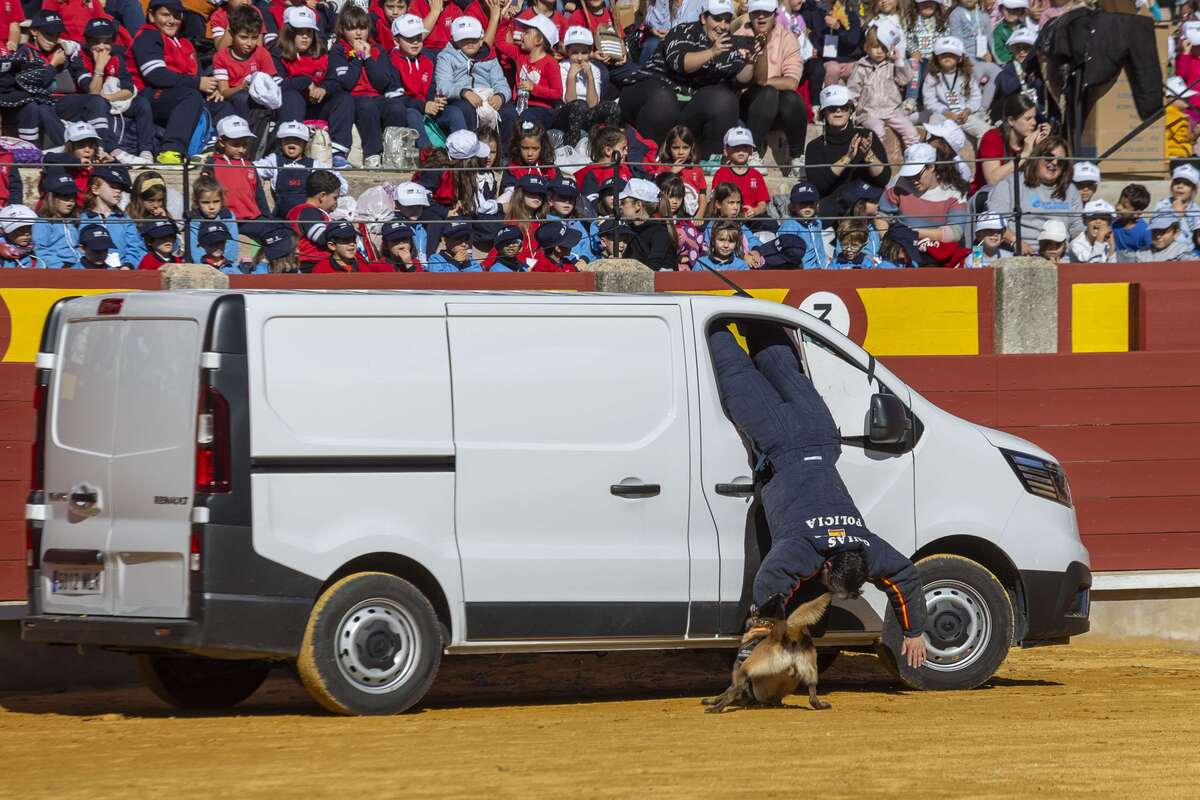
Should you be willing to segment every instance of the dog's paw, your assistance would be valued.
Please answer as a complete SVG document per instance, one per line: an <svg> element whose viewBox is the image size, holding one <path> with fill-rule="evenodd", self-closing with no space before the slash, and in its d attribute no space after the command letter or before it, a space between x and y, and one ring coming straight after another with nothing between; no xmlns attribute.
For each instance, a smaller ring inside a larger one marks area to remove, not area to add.
<svg viewBox="0 0 1200 800"><path fill-rule="evenodd" d="M704 713L712 714L715 713L719 713L723 710L724 706L715 704L713 704L704 709Z"/></svg>
<svg viewBox="0 0 1200 800"><path fill-rule="evenodd" d="M814 710L824 710L829 709L832 707L830 703L817 699L810 700L810 704Z"/></svg>

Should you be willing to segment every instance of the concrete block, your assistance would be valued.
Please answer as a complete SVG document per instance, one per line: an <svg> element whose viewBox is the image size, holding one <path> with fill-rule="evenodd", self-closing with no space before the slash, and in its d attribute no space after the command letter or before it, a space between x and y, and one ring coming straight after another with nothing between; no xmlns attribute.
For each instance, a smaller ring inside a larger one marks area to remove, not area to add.
<svg viewBox="0 0 1200 800"><path fill-rule="evenodd" d="M1200 643L1200 590L1194 589L1177 589L1093 592L1090 613L1091 630L1089 634L1108 639L1153 639L1181 643Z"/></svg>
<svg viewBox="0 0 1200 800"><path fill-rule="evenodd" d="M600 259L582 266L581 271L595 273L596 291L616 293L652 293L654 289L654 272L642 263L631 259Z"/></svg>
<svg viewBox="0 0 1200 800"><path fill-rule="evenodd" d="M1058 268L1050 261L1033 257L1012 257L998 260L994 265L995 283L995 350L997 354L1032 353L1055 353L1058 349Z"/></svg>
<svg viewBox="0 0 1200 800"><path fill-rule="evenodd" d="M212 267L202 264L166 264L161 267L159 271L162 278L162 289L166 290L175 289L227 289L229 285L228 275Z"/></svg>

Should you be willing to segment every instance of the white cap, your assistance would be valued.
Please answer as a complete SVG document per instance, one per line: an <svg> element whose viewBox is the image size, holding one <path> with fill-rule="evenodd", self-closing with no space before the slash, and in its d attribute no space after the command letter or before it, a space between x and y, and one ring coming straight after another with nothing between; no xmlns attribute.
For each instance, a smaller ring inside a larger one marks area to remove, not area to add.
<svg viewBox="0 0 1200 800"><path fill-rule="evenodd" d="M735 127L728 130L724 137L724 146L729 148L743 146L755 146L753 134L749 129L742 127Z"/></svg>
<svg viewBox="0 0 1200 800"><path fill-rule="evenodd" d="M1035 44L1038 33L1036 29L1023 25L1015 28L1006 41L1007 46L1011 47L1015 45L1023 44L1031 47Z"/></svg>
<svg viewBox="0 0 1200 800"><path fill-rule="evenodd" d="M427 189L417 183L409 181L400 184L395 188L394 197L394 201L397 205L404 206L430 206Z"/></svg>
<svg viewBox="0 0 1200 800"><path fill-rule="evenodd" d="M254 134L251 129L247 121L242 117L235 115L230 115L219 120L216 127L218 136L228 139L254 138Z"/></svg>
<svg viewBox="0 0 1200 800"><path fill-rule="evenodd" d="M413 14L405 14L396 18L392 23L391 30L393 36L408 38L415 38L423 35L427 33L422 18Z"/></svg>
<svg viewBox="0 0 1200 800"><path fill-rule="evenodd" d="M1169 78L1165 84L1169 100L1190 98L1197 94L1196 90L1189 89L1187 81L1181 76L1176 75Z"/></svg>
<svg viewBox="0 0 1200 800"><path fill-rule="evenodd" d="M651 204L659 202L659 190L656 184L649 180L638 178L631 178L626 184L619 194L619 199L632 198Z"/></svg>
<svg viewBox="0 0 1200 800"><path fill-rule="evenodd" d="M919 142L908 147L904 152L904 164L900 169L898 174L902 177L913 177L918 175L929 165L937 160L937 152L929 143Z"/></svg>
<svg viewBox="0 0 1200 800"><path fill-rule="evenodd" d="M1067 228L1062 221L1053 219L1045 222L1038 236L1038 241L1066 242L1068 238Z"/></svg>
<svg viewBox="0 0 1200 800"><path fill-rule="evenodd" d="M933 51L934 55L952 54L962 58L965 53L962 42L957 37L949 36L944 36L936 39L933 44Z"/></svg>
<svg viewBox="0 0 1200 800"><path fill-rule="evenodd" d="M1174 169L1171 174L1172 181L1179 180L1185 180L1189 182L1194 186L1200 185L1200 172L1193 166L1189 164L1184 164Z"/></svg>
<svg viewBox="0 0 1200 800"><path fill-rule="evenodd" d="M99 135L93 125L87 122L79 121L81 122L66 122L65 127L64 140L71 143L76 142L80 142L99 138Z"/></svg>
<svg viewBox="0 0 1200 800"><path fill-rule="evenodd" d="M760 12L766 12L775 13L779 7L776 0L750 0L747 6L747 13Z"/></svg>
<svg viewBox="0 0 1200 800"><path fill-rule="evenodd" d="M1200 46L1200 21L1194 19L1183 23L1181 31L1183 36L1187 41L1190 46Z"/></svg>
<svg viewBox="0 0 1200 800"><path fill-rule="evenodd" d="M449 135L446 140L446 147L448 156L453 159L485 158L489 156L491 152L490 147L479 140L478 136L472 131L464 129L455 132Z"/></svg>
<svg viewBox="0 0 1200 800"><path fill-rule="evenodd" d="M283 17L283 23L294 29L309 29L314 31L319 30L314 10L304 5L298 6L289 6L284 10Z"/></svg>
<svg viewBox="0 0 1200 800"><path fill-rule="evenodd" d="M1083 212L1083 216L1111 216L1116 213L1113 205L1102 199L1093 199L1084 205Z"/></svg>
<svg viewBox="0 0 1200 800"><path fill-rule="evenodd" d="M532 17L528 19L515 19L516 22L525 26L537 29L545 39L549 47L553 47L557 45L559 41L559 35L557 27L549 18L535 12Z"/></svg>
<svg viewBox="0 0 1200 800"><path fill-rule="evenodd" d="M1028 10L1028 0L999 0L999 5L1010 10Z"/></svg>
<svg viewBox="0 0 1200 800"><path fill-rule="evenodd" d="M276 134L276 139L291 138L300 139L306 142L310 140L310 132L307 126L301 122L293 120L281 123L277 129Z"/></svg>
<svg viewBox="0 0 1200 800"><path fill-rule="evenodd" d="M588 28L581 26L573 25L566 30L562 41L562 45L564 49L573 45L586 45L590 48L595 46L595 42L593 34Z"/></svg>
<svg viewBox="0 0 1200 800"><path fill-rule="evenodd" d="M1101 179L1101 172L1099 167L1095 163L1083 161L1085 162L1076 162L1073 167L1072 178L1072 183L1091 182L1099 183Z"/></svg>
<svg viewBox="0 0 1200 800"><path fill-rule="evenodd" d="M1004 230L1005 225L1000 215L996 213L991 212L980 215L975 224L975 232L994 231L999 231Z"/></svg>
<svg viewBox="0 0 1200 800"><path fill-rule="evenodd" d="M852 96L850 90L846 86L839 84L833 84L823 88L819 95L819 104L822 111L828 108L846 106L852 104Z"/></svg>
<svg viewBox="0 0 1200 800"><path fill-rule="evenodd" d="M731 0L704 0L703 11L712 16L727 14L732 15L735 13L733 4Z"/></svg>
<svg viewBox="0 0 1200 800"><path fill-rule="evenodd" d="M945 140L956 153L962 150L966 144L966 137L960 126L951 119L943 119L939 122L929 122L925 124L925 130L930 137L937 137Z"/></svg>
<svg viewBox="0 0 1200 800"><path fill-rule="evenodd" d="M0 231L6 234L11 233L17 229L31 225L37 220L37 213L28 206L20 204L13 204L0 209Z"/></svg>
<svg viewBox="0 0 1200 800"><path fill-rule="evenodd" d="M468 15L463 15L454 19L451 26L451 35L452 41L457 42L472 39L482 38L484 33L482 25L476 18Z"/></svg>
<svg viewBox="0 0 1200 800"><path fill-rule="evenodd" d="M904 38L904 32L896 25L889 20L881 19L877 19L871 23L869 27L874 27L876 32L876 37L879 42L887 51L891 51Z"/></svg>

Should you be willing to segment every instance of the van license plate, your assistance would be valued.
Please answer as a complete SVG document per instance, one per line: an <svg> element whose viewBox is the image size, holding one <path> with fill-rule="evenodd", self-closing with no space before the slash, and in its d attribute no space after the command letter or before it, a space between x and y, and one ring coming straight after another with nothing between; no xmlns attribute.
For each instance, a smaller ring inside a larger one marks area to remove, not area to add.
<svg viewBox="0 0 1200 800"><path fill-rule="evenodd" d="M102 570L54 570L52 578L52 593L63 595L99 595L102 590Z"/></svg>

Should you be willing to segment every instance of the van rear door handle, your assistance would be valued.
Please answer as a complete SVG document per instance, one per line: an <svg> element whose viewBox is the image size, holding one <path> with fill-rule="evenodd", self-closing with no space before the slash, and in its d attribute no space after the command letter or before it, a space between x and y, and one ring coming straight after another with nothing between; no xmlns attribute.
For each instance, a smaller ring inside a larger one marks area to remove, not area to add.
<svg viewBox="0 0 1200 800"><path fill-rule="evenodd" d="M720 495L734 497L748 497L753 495L755 488L753 483L749 482L735 482L733 483L719 483L715 485L714 490Z"/></svg>
<svg viewBox="0 0 1200 800"><path fill-rule="evenodd" d="M609 491L614 495L619 497L634 498L639 498L656 496L661 493L661 488L660 484L647 484L639 482L635 483L624 483L612 484Z"/></svg>

